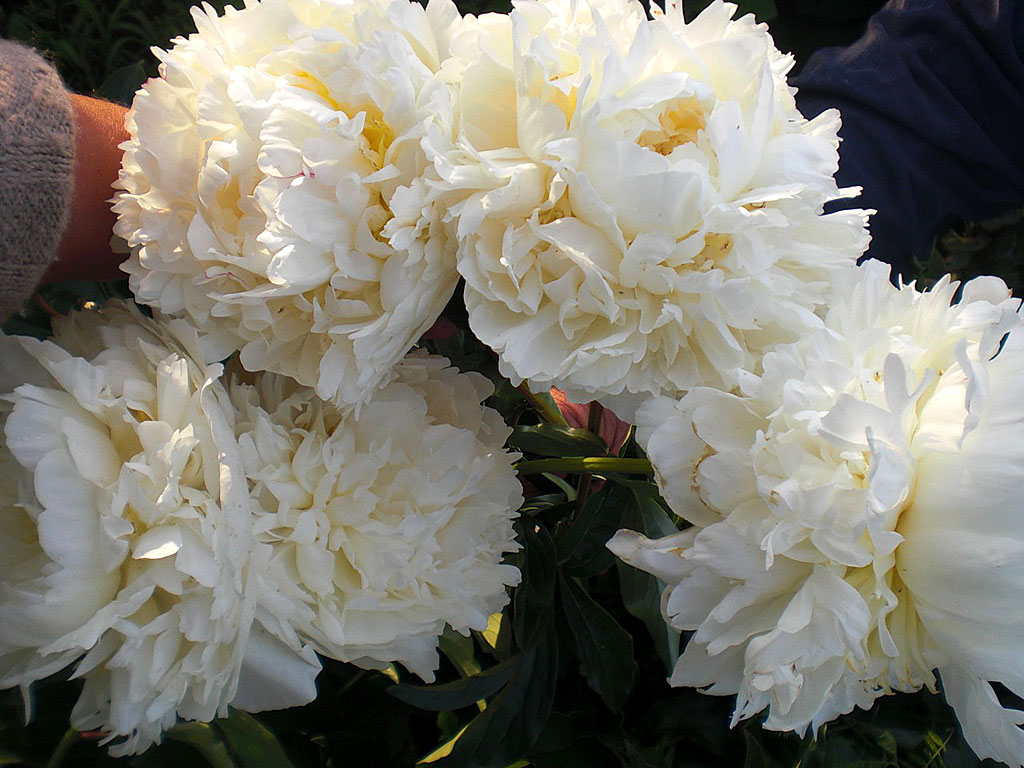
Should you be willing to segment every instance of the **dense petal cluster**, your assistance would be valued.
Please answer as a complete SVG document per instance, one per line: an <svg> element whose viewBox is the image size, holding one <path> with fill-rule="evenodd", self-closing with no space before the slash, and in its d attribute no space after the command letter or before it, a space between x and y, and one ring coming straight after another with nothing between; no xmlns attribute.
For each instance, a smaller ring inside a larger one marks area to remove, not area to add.
<svg viewBox="0 0 1024 768"><path fill-rule="evenodd" d="M502 448L510 431L496 412L479 405L491 392L491 384L479 374L459 374L442 358L415 355L398 365L393 380L357 413L346 414L282 377L263 376L256 386L237 384L231 391L239 412L239 438L257 505L254 527L257 540L271 546L271 561L260 573L264 625L292 645L309 640L321 654L373 669L398 661L428 681L438 666L437 643L446 625L464 634L486 628L488 616L502 609L508 600L506 587L519 583L519 569L502 562L505 554L518 548L512 523L523 496L511 464L516 457Z"/></svg>
<svg viewBox="0 0 1024 768"><path fill-rule="evenodd" d="M197 365L195 337L180 325L161 327L129 309L113 307L101 313L80 313L60 322L53 342L21 337L0 337L0 410L6 439L0 449L0 553L0 687L27 686L77 661L74 675L84 679L84 689L71 717L75 728L108 731L115 754L138 752L153 743L179 718L206 720L225 714L235 692L255 606L248 497L240 453L232 431L232 407L218 379L221 367Z"/></svg>
<svg viewBox="0 0 1024 768"><path fill-rule="evenodd" d="M849 193L836 188L838 114L833 109L808 122L799 114L785 76L793 61L776 50L766 28L748 16L732 21L735 6L717 1L687 24L675 2L648 21L639 3L614 0L520 0L508 16L484 16L467 23L452 44L449 71L460 73L454 149L434 158L457 230L459 271L466 281L465 299L473 333L499 353L502 372L514 382L526 380L538 390L556 384L582 403L600 394L676 392L700 385L732 387L738 371L756 369L763 351L819 324L814 311L826 302L831 281L863 252L868 241L863 211L822 215L823 203Z"/></svg>
<svg viewBox="0 0 1024 768"><path fill-rule="evenodd" d="M672 684L705 687L710 694L738 695L734 721L768 710L766 728L805 731L892 691L934 690L937 669L944 693L961 721L966 739L979 755L1021 765L1024 713L1001 706L990 683L995 680L1024 695L1024 661L1018 641L1024 631L1024 516L1019 496L1024 477L1024 329L1002 280L982 277L965 285L960 303L949 306L957 284L942 280L928 293L889 285L887 267L869 262L850 286L840 287L823 329L765 356L763 375L745 377L737 395L699 387L679 400L658 397L640 409L638 429L670 506L694 526L659 541L622 530L608 545L620 557L668 582L663 608L673 627L696 631L672 674Z"/></svg>
<svg viewBox="0 0 1024 768"><path fill-rule="evenodd" d="M504 443L510 431L497 413L480 405L492 387L480 374L459 374L442 357L410 356L359 413L333 405L285 376L266 374L224 389L220 364L201 365L197 334L185 321L155 322L126 306L113 305L101 312L76 313L58 324L53 341L0 336L0 410L6 438L0 450L0 515L3 519L0 584L0 686L23 688L70 665L86 685L71 719L77 729L106 731L115 755L142 752L179 719L212 720L233 707L253 711L305 704L316 696L317 652L374 669L397 661L429 680L437 666L437 642L446 625L462 633L486 628L489 615L501 610L520 575L503 557L518 548L512 523L523 497Z"/></svg>
<svg viewBox="0 0 1024 768"><path fill-rule="evenodd" d="M409 349L436 320L462 277L470 326L512 382L554 394L567 422L588 427L586 402L598 399L634 424L666 501L691 526L659 540L620 530L607 546L622 559L663 579L665 621L693 634L670 681L737 698L733 723L763 713L766 728L804 732L893 691L943 690L976 753L1024 767L1024 713L1001 705L994 682L1024 697L1024 505L1024 323L1002 280L981 277L962 288L944 278L929 292L891 285L884 265L854 265L868 244L865 210L824 214L826 203L858 192L836 186L839 115L833 110L805 120L785 79L793 61L776 50L766 27L719 0L687 22L677 1L647 13L636 0L516 0L511 14L462 17L449 0L245 0L244 10L194 10L198 33L176 40L133 104L115 211L133 254L124 266L137 299L156 308L156 321L123 304L58 321L53 342L0 336L0 687L30 685L65 667L85 682L71 724L107 733L115 755L143 751L179 719L211 720L233 707L255 711L310 702L322 655L375 670L397 662L432 681L442 632L483 630L522 576L507 556L518 549L513 523L523 499L500 414L480 405L493 391L486 378ZM603 425L614 447L630 430L609 411ZM225 386L220 362L238 351L236 377Z"/></svg>
<svg viewBox="0 0 1024 768"><path fill-rule="evenodd" d="M454 89L436 76L461 18L449 0L433 0L426 9L407 0L266 0L217 16L211 7L193 12L198 31L161 53L160 78L150 79L137 94L127 122L129 131L119 183L117 232L126 238L134 253L125 266L136 299L172 315L186 316L200 331L206 360L216 361L239 349L246 369L282 372L344 405L367 399L438 315L453 292L458 277L442 220L426 182L427 160L421 145L429 135L450 134Z"/></svg>

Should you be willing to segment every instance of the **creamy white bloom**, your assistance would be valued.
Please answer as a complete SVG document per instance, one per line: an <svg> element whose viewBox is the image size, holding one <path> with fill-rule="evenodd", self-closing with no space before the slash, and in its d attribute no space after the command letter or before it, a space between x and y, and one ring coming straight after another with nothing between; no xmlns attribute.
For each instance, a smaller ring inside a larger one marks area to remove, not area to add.
<svg viewBox="0 0 1024 768"><path fill-rule="evenodd" d="M436 76L460 17L450 0L432 0L426 9L408 0L266 0L217 16L211 7L192 10L199 31L159 52L161 77L149 80L137 94L126 122L130 133L120 174L116 230L134 250L125 268L137 300L188 319L199 329L207 361L217 361L238 348L246 369L282 372L344 405L364 401L440 313L457 284L454 256L425 174L429 166L420 142L451 133L454 88Z"/></svg>
<svg viewBox="0 0 1024 768"><path fill-rule="evenodd" d="M733 386L738 370L755 368L764 350L818 324L816 315L838 270L850 267L869 242L862 211L822 215L824 202L852 193L836 187L838 113L831 110L808 122L799 114L785 76L793 61L776 50L766 28L748 16L732 21L735 6L717 0L688 24L675 3L648 22L639 3L622 0L517 0L510 15L469 19L453 43L449 69L460 81L456 119L457 147L434 157L458 233L458 269L466 281L466 302L473 331L499 353L502 373L539 389L555 384L583 402L597 395L675 392L697 385Z"/></svg>
<svg viewBox="0 0 1024 768"><path fill-rule="evenodd" d="M249 498L227 393L219 381L220 367L198 365L195 333L182 322L161 326L126 306L112 306L101 312L79 313L57 322L54 341L0 336L0 410L5 438L0 450L0 686L22 688L77 661L73 675L84 679L84 690L71 715L76 729L108 731L114 754L132 754L160 741L162 731L181 718L207 721L225 714L235 695L249 642L256 597ZM289 670L290 676L263 704L284 706L312 699L317 666L309 666L311 652L256 638L251 647Z"/></svg>
<svg viewBox="0 0 1024 768"><path fill-rule="evenodd" d="M935 670L976 754L1021 766L1024 749L1024 713L1000 706L990 682L995 680L1024 695L1024 511L1020 491L1024 481L1024 328L1003 282L983 277L966 284L961 302L949 307L957 284L942 280L929 293L889 285L888 268L870 261L850 285L840 287L822 329L766 355L763 374L744 378L737 395L700 387L679 400L658 397L639 409L638 435L655 466L659 485L672 508L694 526L656 542L621 530L608 545L621 558L667 581L663 610L672 627L696 631L672 674L671 684L705 687L710 694L738 695L734 722L767 709L766 728L804 732L892 691L936 690Z"/></svg>
<svg viewBox="0 0 1024 768"><path fill-rule="evenodd" d="M502 562L504 554L517 549L512 522L522 501L521 488L511 465L516 456L501 448L510 431L496 412L480 405L492 388L480 374L458 374L444 358L410 356L396 367L394 380L356 413L347 414L284 378L266 374L253 386L237 384L231 390L239 412L239 441L259 505L254 524L256 537L273 549L269 565L260 572L262 624L291 645L308 640L324 655L373 669L398 661L428 681L438 666L437 645L445 624L464 634L485 628L488 616L507 604L506 587L519 583L519 569Z"/></svg>

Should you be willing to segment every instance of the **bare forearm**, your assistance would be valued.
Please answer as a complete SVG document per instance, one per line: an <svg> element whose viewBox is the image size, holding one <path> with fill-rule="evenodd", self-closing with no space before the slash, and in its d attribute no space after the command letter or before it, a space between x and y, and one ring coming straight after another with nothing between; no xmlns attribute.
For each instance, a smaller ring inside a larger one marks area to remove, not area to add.
<svg viewBox="0 0 1024 768"><path fill-rule="evenodd" d="M72 93L71 98L75 121L74 184L67 225L58 250L58 258L47 271L43 281L50 282L73 279L105 280L120 277L117 266L124 256L112 251L110 244L115 217L108 202L113 193L112 184L117 178L121 157L120 143L128 138L124 125L125 107L113 103Z"/></svg>

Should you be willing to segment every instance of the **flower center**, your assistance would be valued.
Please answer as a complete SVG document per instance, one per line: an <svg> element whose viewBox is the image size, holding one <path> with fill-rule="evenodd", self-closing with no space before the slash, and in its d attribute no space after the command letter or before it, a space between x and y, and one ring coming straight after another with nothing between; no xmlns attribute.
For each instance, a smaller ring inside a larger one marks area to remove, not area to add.
<svg viewBox="0 0 1024 768"><path fill-rule="evenodd" d="M721 233L709 233L705 238L705 246L694 258L693 263L695 268L703 272L709 271L718 265L718 262L732 249L732 240L730 235Z"/></svg>
<svg viewBox="0 0 1024 768"><path fill-rule="evenodd" d="M700 102L694 97L673 102L658 116L659 128L643 131L636 140L639 145L665 156L681 145L695 142L699 132L706 127L705 112Z"/></svg>
<svg viewBox="0 0 1024 768"><path fill-rule="evenodd" d="M293 84L316 95L333 109L352 117L362 111L365 115L362 135L368 145L361 150L364 156L377 170L384 166L384 156L394 139L394 134L384 119L382 113L372 105L365 105L357 108L342 104L332 97L329 87L321 80L306 70L299 70L293 74Z"/></svg>
<svg viewBox="0 0 1024 768"><path fill-rule="evenodd" d="M385 154L394 139L393 133L384 120L380 112L375 110L365 109L365 120L362 135L366 140L372 155L366 155L377 168L383 167Z"/></svg>
<svg viewBox="0 0 1024 768"><path fill-rule="evenodd" d="M546 225L567 217L571 217L573 214L567 193L563 193L556 203L549 208L538 210L537 215L538 224Z"/></svg>

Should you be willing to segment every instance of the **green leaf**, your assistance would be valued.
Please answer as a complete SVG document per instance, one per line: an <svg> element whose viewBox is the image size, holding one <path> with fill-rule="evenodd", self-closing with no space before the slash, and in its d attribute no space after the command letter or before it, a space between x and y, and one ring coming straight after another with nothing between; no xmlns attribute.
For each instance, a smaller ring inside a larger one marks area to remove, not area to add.
<svg viewBox="0 0 1024 768"><path fill-rule="evenodd" d="M519 670L523 662L523 656L519 655L507 661L491 667L477 675L440 685L418 686L406 684L393 685L387 689L389 694L404 702L420 709L435 711L455 710L472 705L495 694L511 680Z"/></svg>
<svg viewBox="0 0 1024 768"><path fill-rule="evenodd" d="M577 511L578 506L575 501L565 501L565 495L552 493L530 499L520 508L522 514L536 517L543 522L550 528L562 521L571 517Z"/></svg>
<svg viewBox="0 0 1024 768"><path fill-rule="evenodd" d="M511 616L505 611L489 616L487 628L481 631L475 631L474 634L481 649L490 654L499 661L506 661L513 656L513 636Z"/></svg>
<svg viewBox="0 0 1024 768"><path fill-rule="evenodd" d="M479 673L481 668L475 657L475 645L471 635L462 635L450 627L446 627L439 641L439 649L448 659L463 677L470 677Z"/></svg>
<svg viewBox="0 0 1024 768"><path fill-rule="evenodd" d="M81 735L76 729L70 728L66 732L54 750L46 764L46 768L57 768L62 762L74 745L81 741Z"/></svg>
<svg viewBox="0 0 1024 768"><path fill-rule="evenodd" d="M587 714L581 711L576 711L565 713L554 711L550 715L543 732L531 752L531 756L554 752L559 752L568 748L586 736L597 736L597 726L595 720Z"/></svg>
<svg viewBox="0 0 1024 768"><path fill-rule="evenodd" d="M97 95L108 100L127 106L131 104L135 93L142 85L146 79L147 74L143 61L139 60L115 70L103 81L97 91Z"/></svg>
<svg viewBox="0 0 1024 768"><path fill-rule="evenodd" d="M624 768L622 763L615 753L594 736L588 736L563 749L535 755L531 754L531 764L537 768Z"/></svg>
<svg viewBox="0 0 1024 768"><path fill-rule="evenodd" d="M564 472L569 473L593 473L612 479L616 473L648 475L653 471L652 465L645 459L610 457L592 457L577 456L573 457L558 457L519 461L514 467L520 476L532 474Z"/></svg>
<svg viewBox="0 0 1024 768"><path fill-rule="evenodd" d="M643 622L652 638L657 652L667 672L671 672L679 653L679 633L665 622L661 612L661 600L666 584L650 574L616 560L623 605L629 613ZM640 532L652 539L674 534L679 530L659 502L653 486L649 484L630 483L635 502L627 506L621 522L622 527Z"/></svg>
<svg viewBox="0 0 1024 768"><path fill-rule="evenodd" d="M186 766L201 768L207 764L202 755L190 744L165 738L161 743L130 759L129 765L133 768L179 768ZM93 768L109 765L119 767L124 764L119 761L101 762L102 757L105 753L105 747L95 746L95 762ZM74 755L79 760L69 761L68 766L86 765L89 763L79 762L81 755Z"/></svg>
<svg viewBox="0 0 1024 768"><path fill-rule="evenodd" d="M166 732L165 736L169 739L187 744L197 750L212 768L239 768L232 758L228 748L219 731L208 723L192 722L185 722L177 725Z"/></svg>
<svg viewBox="0 0 1024 768"><path fill-rule="evenodd" d="M743 734L746 750L743 768L771 768L772 762L761 743L757 740L749 729L743 731Z"/></svg>
<svg viewBox="0 0 1024 768"><path fill-rule="evenodd" d="M533 426L516 426L508 440L508 446L523 452L552 457L585 456L605 456L608 450L602 439L587 430L552 424L541 424Z"/></svg>
<svg viewBox="0 0 1024 768"><path fill-rule="evenodd" d="M561 489L563 497L571 501L575 501L576 497L576 489L564 479L553 474L549 473L542 473L545 479Z"/></svg>
<svg viewBox="0 0 1024 768"><path fill-rule="evenodd" d="M888 731L884 731L876 737L876 742L884 754L886 758L893 760L898 759L898 749L896 740L892 733Z"/></svg>
<svg viewBox="0 0 1024 768"><path fill-rule="evenodd" d="M471 722L455 741L450 754L431 764L443 768L505 768L512 762L522 758L538 738L550 713L557 681L558 663L558 642L552 621L547 620L541 628L535 642L521 657L520 667L510 681L496 698L488 703L487 708Z"/></svg>
<svg viewBox="0 0 1024 768"><path fill-rule="evenodd" d="M562 526L556 537L558 559L564 573L580 577L595 575L609 569L616 560L605 545L621 524L625 508L634 502L632 493L622 486L606 483L599 491L588 498L578 516L570 525Z"/></svg>
<svg viewBox="0 0 1024 768"><path fill-rule="evenodd" d="M223 736L239 768L291 768L292 763L274 734L251 715L239 710L231 710L229 717L216 720L214 724Z"/></svg>
<svg viewBox="0 0 1024 768"><path fill-rule="evenodd" d="M560 592L566 619L576 640L576 650L582 674L586 677L589 687L600 695L605 704L615 713L620 710L632 688L637 670L637 665L633 655L632 637L572 578L563 576L560 580Z"/></svg>
<svg viewBox="0 0 1024 768"><path fill-rule="evenodd" d="M513 597L513 635L519 648L525 649L531 646L537 634L547 624L547 616L554 600L556 557L555 545L546 529L531 519L518 522L519 540L524 546L518 554L518 565L522 574L522 580Z"/></svg>
<svg viewBox="0 0 1024 768"><path fill-rule="evenodd" d="M522 395L530 401L546 422L557 425L568 426L567 421L558 406L549 392L542 392L536 393L531 391L527 385L524 383L518 388Z"/></svg>
<svg viewBox="0 0 1024 768"><path fill-rule="evenodd" d="M737 0L738 9L734 17L739 18L749 13L754 13L758 21L766 21L774 18L779 15L774 0ZM691 20L702 11L711 4L711 0L684 0L685 19Z"/></svg>
<svg viewBox="0 0 1024 768"><path fill-rule="evenodd" d="M738 18L748 13L753 13L758 21L768 21L778 16L778 10L774 0L739 0L738 5L739 7L736 16Z"/></svg>
<svg viewBox="0 0 1024 768"><path fill-rule="evenodd" d="M660 743L644 747L627 739L624 744L624 750L629 768L660 768L672 764L675 753L675 743Z"/></svg>

